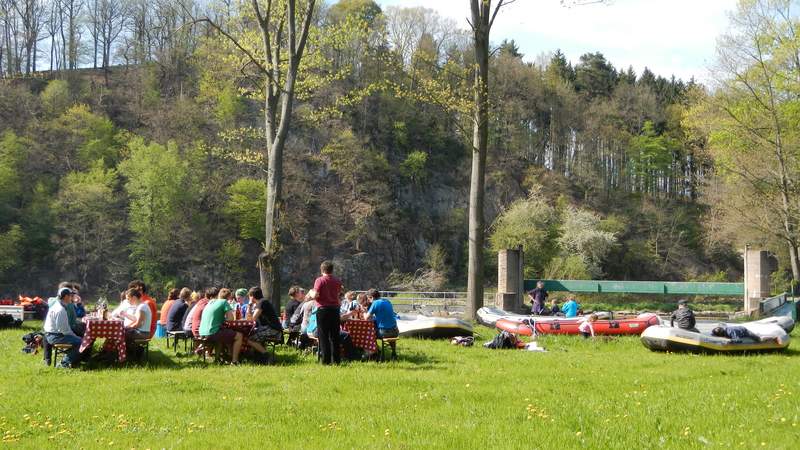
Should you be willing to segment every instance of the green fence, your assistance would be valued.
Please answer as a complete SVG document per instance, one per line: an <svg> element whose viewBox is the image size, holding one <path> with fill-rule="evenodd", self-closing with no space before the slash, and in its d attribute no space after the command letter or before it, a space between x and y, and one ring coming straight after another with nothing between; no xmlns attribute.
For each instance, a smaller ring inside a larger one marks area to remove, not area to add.
<svg viewBox="0 0 800 450"><path fill-rule="evenodd" d="M545 284L545 288L549 291L559 291L585 293L620 293L643 294L678 295L732 296L744 296L744 283L714 282L671 282L649 281L614 281L582 280L542 280ZM525 280L524 285L526 291L535 288L536 280Z"/></svg>

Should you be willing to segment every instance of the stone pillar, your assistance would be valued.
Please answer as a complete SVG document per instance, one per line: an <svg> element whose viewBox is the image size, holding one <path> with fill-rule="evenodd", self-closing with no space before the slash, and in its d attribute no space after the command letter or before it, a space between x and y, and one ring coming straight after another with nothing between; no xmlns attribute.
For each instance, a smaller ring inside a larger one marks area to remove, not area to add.
<svg viewBox="0 0 800 450"><path fill-rule="evenodd" d="M499 308L511 312L521 312L523 303L523 253L521 247L517 249L507 249L498 251L498 287L495 301L495 305Z"/></svg>
<svg viewBox="0 0 800 450"><path fill-rule="evenodd" d="M763 250L753 250L746 248L744 254L744 311L748 313L752 313L758 310L760 301L766 298L770 297L770 281L771 265L768 256L768 252Z"/></svg>

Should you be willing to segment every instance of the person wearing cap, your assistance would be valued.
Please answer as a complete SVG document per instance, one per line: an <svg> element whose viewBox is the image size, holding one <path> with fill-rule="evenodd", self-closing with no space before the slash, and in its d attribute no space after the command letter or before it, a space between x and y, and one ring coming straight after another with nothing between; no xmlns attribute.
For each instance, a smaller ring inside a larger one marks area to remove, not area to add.
<svg viewBox="0 0 800 450"><path fill-rule="evenodd" d="M58 289L68 288L72 291L71 300L64 305L67 312L69 320L69 324L75 335L82 337L85 331L85 326L78 318L78 312L75 303L75 299L78 293L74 288L74 283L70 282L61 282L58 287ZM58 297L52 297L48 299L48 307L52 307L54 303L58 302Z"/></svg>
<svg viewBox="0 0 800 450"><path fill-rule="evenodd" d="M678 309L671 314L670 321L670 326L674 328L676 321L678 325L678 328L694 332L699 332L696 328L696 320L693 311L689 308L686 300L680 300L678 303Z"/></svg>
<svg viewBox="0 0 800 450"><path fill-rule="evenodd" d="M45 321L44 326L45 338L50 346L58 344L67 344L72 345L70 351L66 353L60 365L63 368L70 368L75 367L79 364L81 357L79 349L82 339L76 335L70 326L69 321L69 317L66 306L72 304L74 291L67 287L61 287L58 292L54 302L50 306ZM87 357L90 349L87 349Z"/></svg>

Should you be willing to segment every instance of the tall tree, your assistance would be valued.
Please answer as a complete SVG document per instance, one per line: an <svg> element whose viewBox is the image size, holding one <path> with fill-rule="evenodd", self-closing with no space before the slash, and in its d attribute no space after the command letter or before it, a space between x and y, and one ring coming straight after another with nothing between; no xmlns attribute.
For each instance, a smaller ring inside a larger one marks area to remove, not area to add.
<svg viewBox="0 0 800 450"><path fill-rule="evenodd" d="M718 89L695 109L693 123L708 132L711 151L724 182L736 187L737 195L715 206L730 208L731 216L747 218L751 227L780 239L787 248L793 280L800 281L800 260L798 255L800 216L800 198L796 181L800 175L800 136L797 132L800 115L797 108L800 89L800 47L796 2L789 0L755 0L740 3L735 14L731 16L732 30L719 41L717 63ZM763 216L764 205L768 205L767 217Z"/></svg>
<svg viewBox="0 0 800 450"><path fill-rule="evenodd" d="M222 23L218 23L208 16L196 20L195 22L205 22L231 42L258 70L264 86L265 163L266 183L265 233L264 248L258 258L260 282L266 298L270 299L277 308L280 304L280 266L281 244L279 240L281 231L283 168L283 155L291 122L299 70L314 17L316 0L252 0L249 7L240 11L242 18L255 20L260 34L260 45L257 53L250 50L245 42Z"/></svg>
<svg viewBox="0 0 800 450"><path fill-rule="evenodd" d="M491 0L470 0L471 12L470 25L472 29L475 59L473 128L472 161L469 204L468 245L468 260L467 317L474 320L477 310L483 306L484 280L483 258L485 235L484 201L485 197L485 175L488 144L489 118L489 58L490 32L495 19L502 6L513 2L513 0L499 0L493 9Z"/></svg>

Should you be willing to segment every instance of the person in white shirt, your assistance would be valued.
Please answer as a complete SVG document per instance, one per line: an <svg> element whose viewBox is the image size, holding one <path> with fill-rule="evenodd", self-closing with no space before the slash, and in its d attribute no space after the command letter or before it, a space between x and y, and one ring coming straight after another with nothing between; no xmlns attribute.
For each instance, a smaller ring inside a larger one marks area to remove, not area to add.
<svg viewBox="0 0 800 450"><path fill-rule="evenodd" d="M64 357L60 365L63 368L69 368L76 367L79 363L81 359L79 349L82 339L76 335L69 325L69 318L65 306L73 301L74 292L69 287L64 287L59 290L57 296L58 301L54 302L50 307L46 316L44 326L45 337L50 345L63 344L68 344L73 345L71 349Z"/></svg>
<svg viewBox="0 0 800 450"><path fill-rule="evenodd" d="M120 311L118 316L124 320L126 341L127 345L132 346L134 341L140 339L149 339L150 335L150 326L153 319L149 307L141 301L141 293L135 289L129 289L126 295L127 301L132 309L128 309Z"/></svg>
<svg viewBox="0 0 800 450"><path fill-rule="evenodd" d="M593 324L599 317L595 314L590 314L580 323L579 327L579 331L584 338L595 337L595 333L594 329Z"/></svg>

